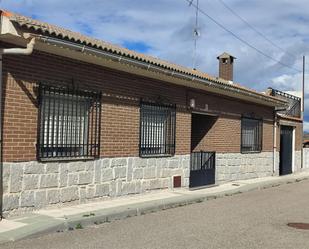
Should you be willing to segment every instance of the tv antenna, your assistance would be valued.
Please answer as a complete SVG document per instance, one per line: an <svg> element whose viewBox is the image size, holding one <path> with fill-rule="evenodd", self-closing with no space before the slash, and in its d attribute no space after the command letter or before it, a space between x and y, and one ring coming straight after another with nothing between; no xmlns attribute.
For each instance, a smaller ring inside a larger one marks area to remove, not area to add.
<svg viewBox="0 0 309 249"><path fill-rule="evenodd" d="M196 2L195 9L196 7L195 16L195 25L193 31L194 43L193 60L193 69L196 70L197 58L197 41L200 35L199 26L198 28L198 23L199 5L199 0L196 0ZM189 4L189 6L191 6L194 0L192 0Z"/></svg>

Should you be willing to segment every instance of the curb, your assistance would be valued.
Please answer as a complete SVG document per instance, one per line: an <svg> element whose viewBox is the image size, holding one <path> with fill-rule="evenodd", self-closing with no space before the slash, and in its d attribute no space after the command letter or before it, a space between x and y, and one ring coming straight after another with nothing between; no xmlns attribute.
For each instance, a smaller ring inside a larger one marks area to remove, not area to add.
<svg viewBox="0 0 309 249"><path fill-rule="evenodd" d="M205 194L197 194L193 196L181 196L173 197L161 200L151 201L143 203L136 204L132 204L126 207L119 207L96 211L93 212L94 215L88 217L84 217L85 214L81 214L70 217L67 221L67 229L61 231L74 230L79 224L82 228L90 226L97 225L127 218L137 216L143 215L160 211L193 204L195 203L199 203L211 200L248 192L276 187L287 184L294 183L309 179L309 177L305 176L291 179L284 179L272 180L272 182L268 182L254 183L239 187L235 189L223 191L217 193Z"/></svg>
<svg viewBox="0 0 309 249"><path fill-rule="evenodd" d="M221 192L204 194L203 193L191 195L182 195L160 200L148 201L143 203L133 204L126 206L114 207L102 210L97 210L90 213L82 213L61 219L53 219L49 222L44 224L44 226L35 229L17 233L17 231L15 236L5 237L0 234L0 244L19 240L27 238L33 238L56 232L64 232L87 227L124 219L131 217L143 215L160 211L207 201L252 191L266 189L280 186L286 184L295 183L309 179L309 176L300 176L287 179L275 179L268 182L249 183L248 185L240 186L234 189L222 191Z"/></svg>

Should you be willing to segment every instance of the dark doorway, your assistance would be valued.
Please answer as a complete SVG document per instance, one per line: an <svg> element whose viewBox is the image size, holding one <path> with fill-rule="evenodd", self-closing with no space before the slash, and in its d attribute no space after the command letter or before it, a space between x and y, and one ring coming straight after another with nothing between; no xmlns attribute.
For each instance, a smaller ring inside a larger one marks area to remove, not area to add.
<svg viewBox="0 0 309 249"><path fill-rule="evenodd" d="M217 120L217 116L213 116L200 114L192 113L191 124L191 152L195 151L206 150L211 150L211 145L209 142L210 139L208 139L212 129L214 125Z"/></svg>
<svg viewBox="0 0 309 249"><path fill-rule="evenodd" d="M279 174L282 175L291 174L292 172L292 167L293 139L293 127L287 126L281 126L280 137L280 157L279 170Z"/></svg>
<svg viewBox="0 0 309 249"><path fill-rule="evenodd" d="M212 116L200 114L192 114L191 139L190 178L189 188L211 185L215 184L215 152L211 150L210 145L207 140L207 135L217 120L217 116Z"/></svg>

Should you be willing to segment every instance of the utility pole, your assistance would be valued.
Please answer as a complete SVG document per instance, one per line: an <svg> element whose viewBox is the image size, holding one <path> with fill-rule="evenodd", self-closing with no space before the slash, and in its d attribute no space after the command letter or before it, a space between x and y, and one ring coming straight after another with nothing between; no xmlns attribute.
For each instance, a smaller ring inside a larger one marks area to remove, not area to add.
<svg viewBox="0 0 309 249"><path fill-rule="evenodd" d="M302 84L302 105L301 114L302 120L304 123L304 118L305 102L305 56L303 56L303 67ZM301 168L305 167L304 166L304 160L303 155L304 157L303 149L302 147L301 154ZM304 131L302 128L302 143L303 141L304 135Z"/></svg>
<svg viewBox="0 0 309 249"><path fill-rule="evenodd" d="M304 111L305 97L304 99L305 93L305 56L303 56L303 70L302 85L302 118L304 118Z"/></svg>

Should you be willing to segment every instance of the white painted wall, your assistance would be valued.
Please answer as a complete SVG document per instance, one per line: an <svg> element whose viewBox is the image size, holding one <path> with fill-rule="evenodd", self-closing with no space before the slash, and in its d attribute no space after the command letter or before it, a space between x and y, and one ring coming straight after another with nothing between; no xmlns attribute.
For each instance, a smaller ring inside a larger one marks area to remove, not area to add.
<svg viewBox="0 0 309 249"><path fill-rule="evenodd" d="M309 148L303 148L303 168L305 169L309 169Z"/></svg>

